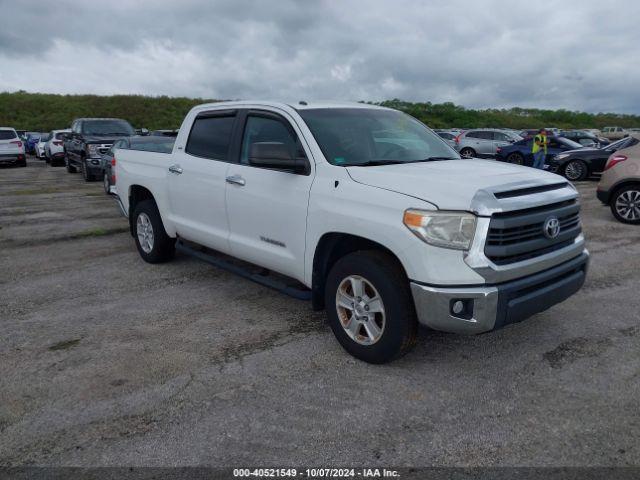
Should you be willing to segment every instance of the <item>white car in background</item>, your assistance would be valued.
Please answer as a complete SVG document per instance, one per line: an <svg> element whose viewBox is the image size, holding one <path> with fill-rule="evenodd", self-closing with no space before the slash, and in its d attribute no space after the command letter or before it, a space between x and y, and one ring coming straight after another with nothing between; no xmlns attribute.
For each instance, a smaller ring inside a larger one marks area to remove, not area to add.
<svg viewBox="0 0 640 480"><path fill-rule="evenodd" d="M46 134L48 135L43 134L40 138L38 142L35 144L34 151L36 158L41 159L45 159L45 145L50 135Z"/></svg>
<svg viewBox="0 0 640 480"><path fill-rule="evenodd" d="M19 137L14 128L0 127L0 165L18 165L16 166L26 167L26 159L24 145L23 141Z"/></svg>
<svg viewBox="0 0 640 480"><path fill-rule="evenodd" d="M45 144L45 161L52 166L59 164L64 165L64 138L65 134L70 133L71 129L66 129L64 130L55 130L49 133L48 138Z"/></svg>

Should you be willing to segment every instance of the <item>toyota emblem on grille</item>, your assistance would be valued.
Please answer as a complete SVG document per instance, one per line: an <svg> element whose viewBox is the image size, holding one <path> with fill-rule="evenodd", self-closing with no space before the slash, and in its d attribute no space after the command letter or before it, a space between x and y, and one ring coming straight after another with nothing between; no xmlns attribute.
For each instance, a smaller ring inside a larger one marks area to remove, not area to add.
<svg viewBox="0 0 640 480"><path fill-rule="evenodd" d="M551 216L546 219L543 226L543 232L546 237L550 239L553 239L559 236L560 230L560 223L557 217Z"/></svg>

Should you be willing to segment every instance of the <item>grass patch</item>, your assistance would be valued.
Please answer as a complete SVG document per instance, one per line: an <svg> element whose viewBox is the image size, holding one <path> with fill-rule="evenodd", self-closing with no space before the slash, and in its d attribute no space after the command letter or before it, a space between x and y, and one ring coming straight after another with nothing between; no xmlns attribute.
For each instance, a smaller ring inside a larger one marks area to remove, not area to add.
<svg viewBox="0 0 640 480"><path fill-rule="evenodd" d="M70 189L64 189L57 187L44 187L46 188L32 189L26 189L18 190L10 192L6 192L1 195L5 196L22 196L27 195L48 194L55 193L68 192Z"/></svg>
<svg viewBox="0 0 640 480"><path fill-rule="evenodd" d="M66 350L75 346L79 344L81 340L81 339L77 338L79 339L75 339L63 341L50 346L48 349L52 351Z"/></svg>

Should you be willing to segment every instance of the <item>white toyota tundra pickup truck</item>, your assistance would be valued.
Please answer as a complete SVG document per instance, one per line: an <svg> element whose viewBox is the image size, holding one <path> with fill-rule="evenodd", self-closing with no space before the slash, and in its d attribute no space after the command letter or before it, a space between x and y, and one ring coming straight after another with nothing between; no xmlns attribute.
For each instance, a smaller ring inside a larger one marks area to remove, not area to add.
<svg viewBox="0 0 640 480"><path fill-rule="evenodd" d="M311 302L315 309L326 309L330 326L341 345L355 357L371 363L388 362L407 352L415 342L419 323L436 330L468 334L488 332L525 319L564 300L580 289L585 280L589 257L581 229L578 194L572 185L556 174L499 162L460 158L454 150L422 123L399 111L362 104L289 104L270 102L224 102L194 107L184 120L171 153L125 150L115 151L116 190L121 209L129 219L132 235L143 260L154 263L170 260L176 248ZM243 261L224 261L229 255Z"/></svg>

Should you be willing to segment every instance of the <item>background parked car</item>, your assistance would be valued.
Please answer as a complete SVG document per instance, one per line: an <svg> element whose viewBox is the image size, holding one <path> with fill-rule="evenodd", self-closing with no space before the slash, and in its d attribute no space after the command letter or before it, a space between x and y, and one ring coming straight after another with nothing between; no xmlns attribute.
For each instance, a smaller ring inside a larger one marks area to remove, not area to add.
<svg viewBox="0 0 640 480"><path fill-rule="evenodd" d="M161 129L159 130L155 130L151 132L150 133L151 136L158 136L177 137L178 133L178 129Z"/></svg>
<svg viewBox="0 0 640 480"><path fill-rule="evenodd" d="M40 138L44 134L40 132L27 132L26 135L25 149L25 153L31 154L35 154L35 145L39 142Z"/></svg>
<svg viewBox="0 0 640 480"><path fill-rule="evenodd" d="M145 151L151 151L161 153L171 153L175 142L175 137L159 136L134 136L116 140L109 150L101 155L103 174L102 174L104 190L106 194L114 193L115 179L115 170L117 150L126 149Z"/></svg>
<svg viewBox="0 0 640 480"><path fill-rule="evenodd" d="M457 135L454 133L449 131L439 130L440 131L436 131L437 135L441 137L447 143L452 147L455 149L456 146L455 139Z"/></svg>
<svg viewBox="0 0 640 480"><path fill-rule="evenodd" d="M617 151L634 145L640 142L640 141L632 135L600 148L583 148L576 150L570 150L556 155L549 160L549 170L561 174L571 181L576 181L583 180L593 175L600 175L603 171L609 156Z"/></svg>
<svg viewBox="0 0 640 480"><path fill-rule="evenodd" d="M37 143L35 144L34 149L34 155L39 159L45 159L45 145L49 138L49 134L43 134L45 133L41 134Z"/></svg>
<svg viewBox="0 0 640 480"><path fill-rule="evenodd" d="M602 136L610 140L617 140L623 138L629 134L624 128L617 126L612 126L608 127L604 127L602 130Z"/></svg>
<svg viewBox="0 0 640 480"><path fill-rule="evenodd" d="M13 128L5 127L0 127L0 165L15 165L23 167L26 167L26 159L23 142Z"/></svg>
<svg viewBox="0 0 640 480"><path fill-rule="evenodd" d="M529 166L533 166L533 157L532 153L533 141L531 137L516 142L511 145L500 147L496 155L496 160L522 165ZM549 162L552 157L565 151L573 150L583 148L580 144L563 137L551 136L547 137L548 142L547 149L547 154L545 162Z"/></svg>
<svg viewBox="0 0 640 480"><path fill-rule="evenodd" d="M490 158L494 157L499 148L513 143L522 139L522 137L516 134L498 129L472 129L462 133L455 138L455 147L459 152L462 158Z"/></svg>
<svg viewBox="0 0 640 480"><path fill-rule="evenodd" d="M64 164L64 142L65 134L70 133L70 130L55 130L50 133L47 141L45 144L45 161L52 166L60 165Z"/></svg>
<svg viewBox="0 0 640 480"><path fill-rule="evenodd" d="M610 144L609 140L603 137L596 136L589 132L581 130L572 130L568 131L562 131L560 136L567 138L581 144L586 147L596 147L596 148Z"/></svg>
<svg viewBox="0 0 640 480"><path fill-rule="evenodd" d="M606 205L610 206L613 215L620 222L631 224L640 224L640 142L633 146L619 150L610 156L608 160L597 188L597 197Z"/></svg>
<svg viewBox="0 0 640 480"><path fill-rule="evenodd" d="M103 171L101 154L106 153L117 139L134 135L134 130L126 120L114 118L80 118L73 121L71 127L71 133L66 135L64 147L65 151L65 164L68 172L73 173L80 169L86 182L103 177Z"/></svg>

